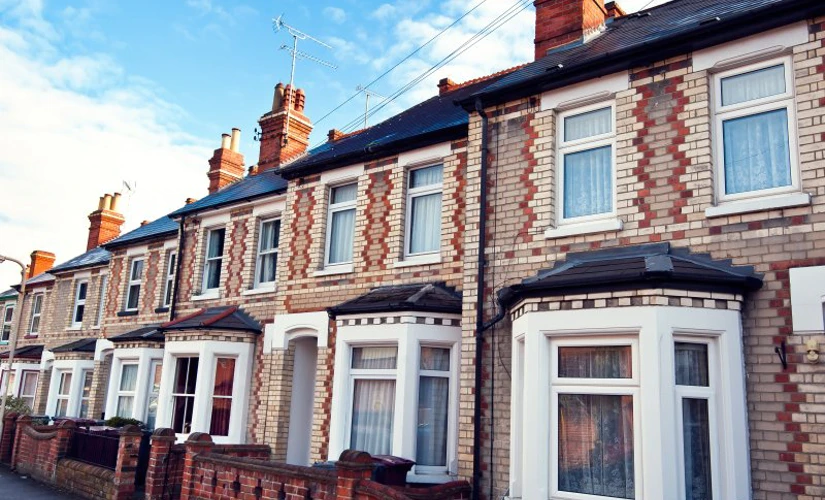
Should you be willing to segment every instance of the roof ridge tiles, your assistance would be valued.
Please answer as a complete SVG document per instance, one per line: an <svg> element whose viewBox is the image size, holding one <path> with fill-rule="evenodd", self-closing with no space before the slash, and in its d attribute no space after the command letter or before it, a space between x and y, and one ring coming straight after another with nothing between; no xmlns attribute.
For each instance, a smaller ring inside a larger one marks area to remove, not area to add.
<svg viewBox="0 0 825 500"><path fill-rule="evenodd" d="M448 95L450 93L468 86L479 83L511 73L520 69L531 63L526 62L494 73L468 80L467 81L454 84L444 95Z"/></svg>

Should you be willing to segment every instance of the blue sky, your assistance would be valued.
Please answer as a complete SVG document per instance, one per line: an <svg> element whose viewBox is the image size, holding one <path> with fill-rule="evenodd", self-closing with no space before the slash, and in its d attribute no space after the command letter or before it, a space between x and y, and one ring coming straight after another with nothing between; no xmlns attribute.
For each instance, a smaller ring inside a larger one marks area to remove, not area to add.
<svg viewBox="0 0 825 500"><path fill-rule="evenodd" d="M314 122L354 93L356 85L366 84L478 3L481 7L371 88L386 96L430 67L512 5L517 0L349 0L329 1L131 0L0 0L0 194L0 253L26 259L33 249L53 251L61 263L84 251L89 212L96 208L97 198L107 192L124 191L123 180L137 188L125 194L126 231L134 228L144 219L154 219L179 207L185 198L205 196L207 160L220 141L220 135L234 127L242 128L242 150L249 165L257 160L257 144L251 140L258 117L270 107L273 85L289 79L290 55L278 47L292 40L285 32L273 33L272 18L282 14L286 22L334 46L331 51L309 42L300 42L299 49L340 66L336 71L299 59L295 84L307 91L307 114ZM370 123L436 94L437 80L445 76L461 82L531 60L534 12L530 3L501 28L391 104ZM360 97L316 125L312 144L323 141L329 128L341 128L363 113L364 97ZM8 263L0 266L0 289L15 281L16 270ZM629 12L640 8L647 0L620 2Z"/></svg>

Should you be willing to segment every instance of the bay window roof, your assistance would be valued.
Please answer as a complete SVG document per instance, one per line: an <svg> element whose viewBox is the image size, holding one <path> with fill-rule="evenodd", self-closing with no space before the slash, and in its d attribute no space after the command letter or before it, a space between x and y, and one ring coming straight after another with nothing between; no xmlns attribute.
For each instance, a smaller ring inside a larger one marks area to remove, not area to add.
<svg viewBox="0 0 825 500"><path fill-rule="evenodd" d="M262 327L258 322L238 306L221 306L201 309L172 321L165 323L160 326L161 331L186 330L225 330L246 331L256 333L262 333Z"/></svg>
<svg viewBox="0 0 825 500"><path fill-rule="evenodd" d="M461 314L462 306L462 294L451 287L447 287L443 282L382 286L374 288L367 293L328 309L329 313L334 317L343 315L367 313L405 311L436 312L454 314Z"/></svg>
<svg viewBox="0 0 825 500"><path fill-rule="evenodd" d="M94 353L96 348L97 338L83 338L51 349L52 352L57 353L66 353L70 352L81 353Z"/></svg>
<svg viewBox="0 0 825 500"><path fill-rule="evenodd" d="M524 279L521 283L507 287L499 292L499 300L505 307L513 304L521 298L593 292L661 287L666 288L731 293L741 293L762 288L762 277L750 266L734 266L730 260L715 260L707 254L695 254L686 248L674 248L668 243L656 243L637 246L568 254L565 260L557 261L554 267L540 271L537 275Z"/></svg>
<svg viewBox="0 0 825 500"><path fill-rule="evenodd" d="M115 343L120 342L139 341L143 340L148 341L163 341L165 337L160 330L160 324L153 325L147 325L128 332L111 337L107 339Z"/></svg>
<svg viewBox="0 0 825 500"><path fill-rule="evenodd" d="M15 359L22 359L39 360L41 359L44 347L43 345L28 345L16 349L15 354ZM9 350L4 352L0 353L0 359L7 359L9 356Z"/></svg>

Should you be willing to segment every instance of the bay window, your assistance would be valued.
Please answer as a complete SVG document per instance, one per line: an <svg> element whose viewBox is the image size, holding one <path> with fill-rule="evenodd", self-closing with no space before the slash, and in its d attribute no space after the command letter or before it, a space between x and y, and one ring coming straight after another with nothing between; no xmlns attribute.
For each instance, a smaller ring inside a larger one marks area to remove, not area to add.
<svg viewBox="0 0 825 500"><path fill-rule="evenodd" d="M352 414L350 442L350 448L376 455L391 454L395 400L395 372L397 361L397 347L357 347L352 349L352 363L350 373L353 379Z"/></svg>
<svg viewBox="0 0 825 500"><path fill-rule="evenodd" d="M235 372L235 359L231 358L217 358L216 363L214 388L212 394L212 408L210 422L210 434L217 436L227 436L229 432L233 391L233 383Z"/></svg>
<svg viewBox="0 0 825 500"><path fill-rule="evenodd" d="M82 382L80 400L80 410L78 416L81 418L91 418L89 414L91 390L93 382L93 370L85 370L81 372L81 378Z"/></svg>
<svg viewBox="0 0 825 500"><path fill-rule="evenodd" d="M197 357L182 357L176 359L176 368L172 395L173 399L172 412L172 426L176 433L186 434L192 432L192 422L195 399L195 392L198 372L199 360Z"/></svg>
<svg viewBox="0 0 825 500"><path fill-rule="evenodd" d="M71 327L74 328L81 328L85 309L86 299L88 291L88 280L84 280L77 282L72 316Z"/></svg>
<svg viewBox="0 0 825 500"><path fill-rule="evenodd" d="M166 267L163 292L162 307L169 307L172 303L174 283L174 279L176 271L177 261L177 255L175 251L169 251L166 261Z"/></svg>
<svg viewBox="0 0 825 500"><path fill-rule="evenodd" d="M72 384L72 372L68 371L60 371L58 374L58 381L55 412L54 413L56 417L68 416Z"/></svg>
<svg viewBox="0 0 825 500"><path fill-rule="evenodd" d="M330 266L351 263L353 256L356 206L357 184L355 183L331 188L327 221L326 265Z"/></svg>
<svg viewBox="0 0 825 500"><path fill-rule="evenodd" d="M7 342L10 338L13 325L14 314L15 304L6 304L3 311L2 323L0 332L0 342Z"/></svg>
<svg viewBox="0 0 825 500"><path fill-rule="evenodd" d="M155 360L150 363L150 368L149 372L150 378L147 390L147 409L145 422L148 428L154 429L156 424L157 413L160 390L162 370L162 362L159 360Z"/></svg>
<svg viewBox="0 0 825 500"><path fill-rule="evenodd" d="M557 163L559 199L558 220L560 224L574 222L585 222L615 214L615 160L615 114L613 105L603 103L564 112L559 114L559 130Z"/></svg>
<svg viewBox="0 0 825 500"><path fill-rule="evenodd" d="M715 93L716 128L715 132L718 196L721 201L733 200L791 190L798 184L796 166L797 159L793 73L790 57L747 66L715 75Z"/></svg>
<svg viewBox="0 0 825 500"><path fill-rule="evenodd" d="M43 301L43 294L35 294L32 297L31 316L30 321L29 335L37 335L39 332L40 321L41 317Z"/></svg>
<svg viewBox="0 0 825 500"><path fill-rule="evenodd" d="M416 463L419 471L431 467L445 468L447 464L447 452L449 425L450 375L450 349L444 348L422 346L420 351L419 378L418 416L416 450Z"/></svg>
<svg viewBox="0 0 825 500"><path fill-rule="evenodd" d="M277 261L281 221L277 219L273 220L266 220L261 222L258 246L258 253L256 262L255 287L270 286L274 287L277 275Z"/></svg>
<svg viewBox="0 0 825 500"><path fill-rule="evenodd" d="M144 263L144 258L135 258L130 262L129 277L127 285L126 311L137 311L139 307L139 301L141 290L141 285Z"/></svg>
<svg viewBox="0 0 825 500"><path fill-rule="evenodd" d="M2 380L0 380L0 391L6 392L4 393L9 396L14 396L15 375L15 371L3 370L2 373Z"/></svg>
<svg viewBox="0 0 825 500"><path fill-rule="evenodd" d="M203 275L203 291L217 290L220 285L221 272L224 250L225 228L211 229L207 233L205 261Z"/></svg>
<svg viewBox="0 0 825 500"><path fill-rule="evenodd" d="M19 396L27 405L30 409L34 410L34 400L35 400L38 375L38 371L22 371L22 377L19 388Z"/></svg>
<svg viewBox="0 0 825 500"><path fill-rule="evenodd" d="M442 196L443 168L442 164L410 170L408 175L405 255L410 256L438 252L441 244L441 218Z"/></svg>

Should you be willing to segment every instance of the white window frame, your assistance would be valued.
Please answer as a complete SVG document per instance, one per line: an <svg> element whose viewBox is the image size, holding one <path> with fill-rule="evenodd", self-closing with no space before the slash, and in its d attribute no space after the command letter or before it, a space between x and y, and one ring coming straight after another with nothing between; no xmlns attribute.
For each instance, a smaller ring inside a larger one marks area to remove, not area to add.
<svg viewBox="0 0 825 500"><path fill-rule="evenodd" d="M556 211L557 215L556 219L559 226L565 225L586 223L608 219L617 219L617 184L616 107L615 100L609 100L562 111L557 114L558 128L556 155L557 189L558 194ZM564 175L564 157L569 154L599 148L605 146L611 146L611 184L612 188L611 205L611 211L602 213L576 217L565 217L564 212ZM610 108L612 128L610 132L603 134L570 141L564 141L565 127L565 119L570 117L605 108Z"/></svg>
<svg viewBox="0 0 825 500"><path fill-rule="evenodd" d="M512 378L510 487L513 498L551 499L551 480L549 467L551 436L552 383L548 367L552 365L552 341L556 338L626 337L635 336L638 340L638 365L639 397L634 402L634 425L639 424L641 444L634 449L634 458L641 458L641 467L636 469L645 482L636 484L636 499L672 498L680 474L677 453L680 428L676 416L676 403L674 338L714 338L718 349L717 416L719 459L712 465L719 468L719 498L749 498L751 488L744 359L742 348L742 325L739 311L666 306L642 306L610 308L529 312L513 320L513 374ZM606 386L605 391L615 390L613 386Z"/></svg>
<svg viewBox="0 0 825 500"><path fill-rule="evenodd" d="M31 313L30 318L29 331L29 335L35 336L39 335L40 328L40 324L42 317L42 310L44 297L44 293L37 293L32 295ZM36 326L35 328L35 320L37 319Z"/></svg>
<svg viewBox="0 0 825 500"><path fill-rule="evenodd" d="M9 342L12 333L14 328L15 315L14 315L16 303L12 302L4 304L2 323L0 323L0 344L4 344ZM8 337L5 339L1 338L5 335L4 332L8 327ZM11 318L8 317L11 312Z"/></svg>
<svg viewBox="0 0 825 500"><path fill-rule="evenodd" d="M33 410L37 392L37 384L39 377L39 372L36 370L24 370L26 369L20 371L21 375L17 393L19 398L23 399L25 401L31 401L29 408ZM31 394L24 394L25 380L28 377L33 375L35 377L34 392Z"/></svg>
<svg viewBox="0 0 825 500"><path fill-rule="evenodd" d="M86 316L86 304L89 292L89 279L82 279L75 282L75 287L74 300L72 310L72 314L70 322L70 329L78 329L82 328L83 321L83 317ZM77 317L78 309L82 306L83 308L83 314L80 319L80 321L77 321ZM80 295L81 289L85 284L85 296L81 300Z"/></svg>
<svg viewBox="0 0 825 500"><path fill-rule="evenodd" d="M139 386L140 366L139 360L124 360L120 367L119 373L120 375L117 381L117 385L113 388L117 395L117 399L113 416L121 416L125 418L135 418L134 416L137 409L137 394ZM136 366L136 377L135 386L132 391L125 391L121 389L123 375L125 371L124 369L129 366ZM127 416L117 415L117 409L120 404L120 399L123 397L132 397L132 414Z"/></svg>
<svg viewBox="0 0 825 500"><path fill-rule="evenodd" d="M214 356L212 370L212 381L210 389L211 394L210 395L207 423L207 428L211 430L211 423L214 403L215 399L227 399L231 401L233 400L235 393L235 388L234 377L233 380L232 394L228 396L219 396L214 394L214 391L217 374L217 364L220 359L231 359L235 361L234 368L236 374L239 368L238 365L238 360L237 356L222 355L218 354ZM228 436L231 432L231 422L227 434ZM230 408L230 423L232 419L232 411Z"/></svg>
<svg viewBox="0 0 825 500"><path fill-rule="evenodd" d="M0 396L4 393L10 396L14 396L16 394L15 387L18 382L17 379L17 370L2 369L4 370L0 370Z"/></svg>
<svg viewBox="0 0 825 500"><path fill-rule="evenodd" d="M277 264L280 241L280 233L278 236L279 245L272 249L266 250L262 250L263 238L263 229L264 225L269 224L281 223L281 219L275 216L274 218L262 219L259 225L259 233L256 257L256 263L254 273L254 288L270 288L274 289L276 287L277 277ZM274 280L265 282L260 281L259 274L264 258L269 255L274 255L276 263L276 274ZM279 233L281 228L279 224L278 230Z"/></svg>
<svg viewBox="0 0 825 500"><path fill-rule="evenodd" d="M150 385L151 369L152 363L161 361L164 354L164 349L139 347L134 348L115 347L108 382L109 389L106 393L105 414L108 418L117 414L117 410L119 382L122 376L122 366L125 364L138 363L137 380L133 413L130 417L143 421L148 411L148 393Z"/></svg>
<svg viewBox="0 0 825 500"><path fill-rule="evenodd" d="M146 394L145 403L141 406L145 407L141 421L148 425L149 411L150 400L151 400L153 396L157 399L156 404L159 405L160 397L160 386L156 394L153 390L153 385L154 373L157 367L161 367L161 375L162 377L163 359L150 359L149 361L148 382L146 386L145 393ZM151 428L157 428L157 410L156 408L155 421L155 426ZM137 405L134 409L138 410Z"/></svg>
<svg viewBox="0 0 825 500"><path fill-rule="evenodd" d="M675 398L676 434L678 442L677 458L678 468L678 490L680 500L685 500L685 476L683 418L682 406L684 398L703 399L708 400L708 414L711 469L712 474L711 478L712 498L723 498L720 488L722 482L719 466L714 466L720 455L719 448L719 426L717 408L717 393L716 388L719 383L719 363L716 338L691 335L673 335L673 351L678 343L699 344L707 346L708 364L708 379L709 383L708 387L694 386L688 386L675 384L675 369L673 374L675 387L674 394Z"/></svg>
<svg viewBox="0 0 825 500"><path fill-rule="evenodd" d="M142 291L142 279L145 268L145 257L135 257L130 262L128 271L126 300L124 304L124 311L138 311L140 308L140 295ZM129 305L133 291L133 287L137 287L137 300L136 307L130 308ZM135 280L133 277L135 268L138 262L142 262L141 273Z"/></svg>
<svg viewBox="0 0 825 500"><path fill-rule="evenodd" d="M413 260L419 257L440 254L441 248L441 243L439 240L439 248L429 251L412 253L410 250L412 242L412 216L413 198L435 194L442 194L442 214L443 212L443 179L444 167L443 163L433 163L431 164L421 165L407 169L406 174L407 192L406 196L405 223L404 254L405 260ZM414 171L421 169L440 166L442 173L442 181L436 184L428 185L416 188L412 188L412 175ZM439 214L439 233L442 234L441 230L443 227L441 214Z"/></svg>
<svg viewBox="0 0 825 500"><path fill-rule="evenodd" d="M170 307L172 302L174 291L174 282L177 265L177 250L170 250L167 254L164 279L163 295L161 301L161 307Z"/></svg>
<svg viewBox="0 0 825 500"><path fill-rule="evenodd" d="M450 372L447 456L447 467L437 468L415 466L407 475L407 482L432 483L443 483L457 479L458 459L459 372L461 364L461 330L458 316L442 314L405 313L386 323L374 322L373 318L386 318L387 314L376 314L357 316L366 319L366 324L338 326L336 341L337 345L334 364L333 386L329 448L329 456L337 456L350 447L352 411L354 388L353 377L383 379L395 376L396 387L391 454L412 460L416 459L416 450L421 346L450 349ZM352 375L352 347L385 347L398 345L398 356L395 370L359 370ZM449 318L454 326L415 323L410 317L422 315L428 317ZM346 321L348 317L341 317L338 321ZM372 374L358 372L381 372Z"/></svg>
<svg viewBox="0 0 825 500"><path fill-rule="evenodd" d="M399 398L397 377L399 349L397 343L371 343L359 344L357 343L348 345L350 362L349 375L349 410L347 413L347 426L346 441L349 447L352 437L352 429L354 413L353 403L354 401L355 381L360 380L374 380L387 381L392 380L395 385L395 406L393 410L393 436L395 433L395 427L397 424L397 419L396 415L398 396ZM351 367L354 349L359 348L388 348L391 347L396 347L396 368L392 369L356 369Z"/></svg>
<svg viewBox="0 0 825 500"><path fill-rule="evenodd" d="M203 253L204 263L203 261L202 294L217 293L220 289L220 284L223 273L223 262L226 252L226 240L227 232L225 226L217 226L207 230ZM213 234L219 231L223 231L223 252L220 256L208 257L210 242ZM216 261L219 267L218 280L218 286L212 288L208 288L208 276L210 267L216 265Z"/></svg>
<svg viewBox="0 0 825 500"><path fill-rule="evenodd" d="M98 308L95 319L94 328L99 328L102 324L105 307L105 303L106 295L108 287L108 275L101 275L99 283L99 289Z"/></svg>
<svg viewBox="0 0 825 500"><path fill-rule="evenodd" d="M58 406L60 406L61 401L66 401L66 411L65 415L59 415L62 416L69 417L72 413L72 407L71 403L72 395L72 387L75 383L75 373L71 370L59 370L56 372L57 378L55 404L52 414L56 417L58 416L57 411ZM63 379L68 374L71 378L68 385L68 393L61 393L61 386L63 386Z"/></svg>
<svg viewBox="0 0 825 500"><path fill-rule="evenodd" d="M80 399L82 395L83 387L83 378L82 374L84 370L95 370L95 363L93 359L57 359L52 366L48 397L46 401L46 413L50 415L54 415L57 408L58 399L68 399L68 403L66 416L71 417L77 417L80 413ZM72 382L70 387L68 396L59 394L59 389L62 373L72 373Z"/></svg>
<svg viewBox="0 0 825 500"><path fill-rule="evenodd" d="M714 146L715 164L714 180L717 201L721 203L770 196L800 190L798 137L795 98L794 68L792 58L787 56L744 66L714 74L713 78L714 126ZM724 121L781 109L787 109L791 181L792 185L727 195L725 189L724 141L723 128ZM784 64L786 93L726 106L722 106L722 79L759 70Z"/></svg>
<svg viewBox="0 0 825 500"><path fill-rule="evenodd" d="M455 361L453 353L455 348L452 346L429 342L423 342L419 344L419 361L416 366L417 367L416 388L416 399L415 403L417 411L419 405L420 381L422 377L443 378L448 379L448 401L447 440L447 449L446 464L443 466L435 466L415 465L415 473L421 475L444 475L448 474L450 466L450 449L451 430L454 424L454 412L452 407L454 398L452 393L455 382L455 376L456 370L452 364ZM437 370L424 370L420 368L420 353L422 348L445 349L449 351L449 361L450 365L449 370L445 371ZM416 437L416 457L417 455L417 435ZM416 420L416 427L419 423L418 418Z"/></svg>
<svg viewBox="0 0 825 500"><path fill-rule="evenodd" d="M333 214L337 212L352 210L355 212L355 216L352 229L353 233L353 240L354 240L357 223L357 201L358 183L356 179L351 181L338 183L334 185L330 185L327 190L328 208L326 222L326 230L324 264L325 269L343 268L352 265L355 256L355 252L353 247L351 260L332 263L329 261L331 245L332 222ZM332 204L334 190L341 187L349 186L354 184L356 188L356 196L354 200Z"/></svg>
<svg viewBox="0 0 825 500"><path fill-rule="evenodd" d="M80 370L80 378L81 382L80 387L78 415L81 418L93 418L93 416L88 415L83 415L83 402L87 403L86 410L91 412L91 408L89 405L91 401L91 391L94 384L94 371L89 369ZM85 387L86 379L87 375L91 375L89 389L89 395L85 397L83 391Z"/></svg>
<svg viewBox="0 0 825 500"><path fill-rule="evenodd" d="M641 412L639 384L639 372L638 339L630 336L616 335L617 336L569 337L549 337L552 361L549 368L551 385L550 392L550 454L548 475L551 479L551 498L578 500L608 500L612 498L599 495L582 494L560 490L558 472L559 434L559 409L558 400L560 394L572 394L629 396L633 397L634 484L638 490L643 481L641 458ZM631 347L631 378L566 378L558 376L559 360L559 347Z"/></svg>

